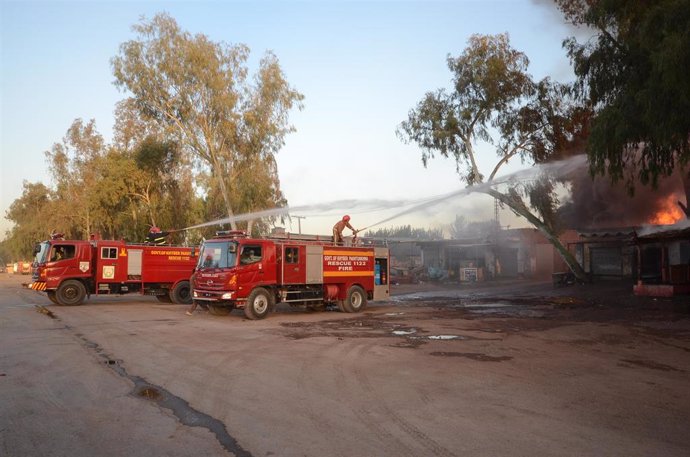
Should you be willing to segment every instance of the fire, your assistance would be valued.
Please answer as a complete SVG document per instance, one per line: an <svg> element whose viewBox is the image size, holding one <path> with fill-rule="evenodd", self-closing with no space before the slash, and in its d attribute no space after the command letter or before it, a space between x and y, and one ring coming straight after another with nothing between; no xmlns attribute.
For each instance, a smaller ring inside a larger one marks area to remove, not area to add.
<svg viewBox="0 0 690 457"><path fill-rule="evenodd" d="M674 224L680 220L685 216L683 212L677 204L677 199L675 194L672 194L659 201L659 208L655 214L649 222L655 225L670 225Z"/></svg>

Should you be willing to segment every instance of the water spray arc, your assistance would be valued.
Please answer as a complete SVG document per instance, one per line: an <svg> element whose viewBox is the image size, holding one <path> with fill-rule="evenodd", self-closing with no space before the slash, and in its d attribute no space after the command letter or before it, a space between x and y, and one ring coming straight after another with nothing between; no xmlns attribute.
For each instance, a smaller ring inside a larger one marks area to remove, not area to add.
<svg viewBox="0 0 690 457"><path fill-rule="evenodd" d="M586 156L582 154L561 161L545 164L541 164L500 177L496 178L489 182L467 187L444 194L415 200L383 200L379 199L365 200L342 200L324 203L276 208L237 215L187 227L181 230L188 230L269 217L287 216L291 213L326 213L347 210L356 210L360 212L373 212L407 207L407 208L359 230L362 231L419 211L430 208L445 202L474 193L483 193L499 185L528 181L544 174L557 177L564 177L587 166Z"/></svg>

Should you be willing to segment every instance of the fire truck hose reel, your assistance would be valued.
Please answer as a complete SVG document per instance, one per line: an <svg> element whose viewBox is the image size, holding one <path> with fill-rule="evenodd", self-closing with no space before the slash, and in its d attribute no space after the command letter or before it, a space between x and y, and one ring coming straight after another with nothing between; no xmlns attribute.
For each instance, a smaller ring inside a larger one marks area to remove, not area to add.
<svg viewBox="0 0 690 457"><path fill-rule="evenodd" d="M339 290L338 286L333 284L327 284L329 285L325 285L325 289L326 301L334 301L337 299Z"/></svg>

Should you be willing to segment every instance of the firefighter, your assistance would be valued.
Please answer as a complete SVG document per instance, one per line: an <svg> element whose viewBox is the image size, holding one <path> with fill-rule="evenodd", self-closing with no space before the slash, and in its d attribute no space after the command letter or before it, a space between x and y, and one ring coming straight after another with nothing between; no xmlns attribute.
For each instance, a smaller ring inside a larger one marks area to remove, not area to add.
<svg viewBox="0 0 690 457"><path fill-rule="evenodd" d="M146 243L150 245L155 245L159 246L167 244L167 236L174 232L174 230L165 232L158 227L154 225L150 229L148 234L146 238Z"/></svg>
<svg viewBox="0 0 690 457"><path fill-rule="evenodd" d="M50 261L58 261L64 259L65 256L64 247L59 245L54 248Z"/></svg>
<svg viewBox="0 0 690 457"><path fill-rule="evenodd" d="M259 259L254 253L254 249L244 249L241 257L240 262L242 264L248 264L253 263L258 261Z"/></svg>
<svg viewBox="0 0 690 457"><path fill-rule="evenodd" d="M346 215L333 226L333 242L337 245L343 245L343 237L342 235L343 231L346 227L352 230L354 236L359 232L355 229L349 223L350 219L350 215Z"/></svg>

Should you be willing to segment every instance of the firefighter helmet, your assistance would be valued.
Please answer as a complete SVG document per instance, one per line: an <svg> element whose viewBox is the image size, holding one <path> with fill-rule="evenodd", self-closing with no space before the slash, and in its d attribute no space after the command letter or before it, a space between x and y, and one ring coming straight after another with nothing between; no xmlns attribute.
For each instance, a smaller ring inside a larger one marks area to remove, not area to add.
<svg viewBox="0 0 690 457"><path fill-rule="evenodd" d="M348 215L344 215L342 219L343 221L348 222L350 220L350 216Z"/></svg>
<svg viewBox="0 0 690 457"><path fill-rule="evenodd" d="M160 228L156 226L152 226L150 229L150 232L153 233L160 233L161 231L161 229Z"/></svg>

